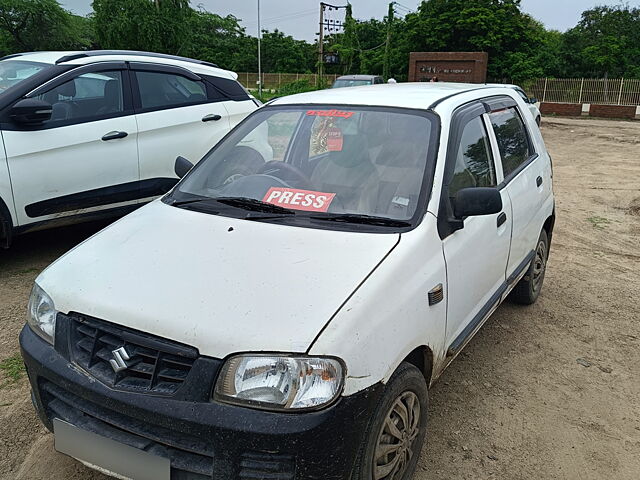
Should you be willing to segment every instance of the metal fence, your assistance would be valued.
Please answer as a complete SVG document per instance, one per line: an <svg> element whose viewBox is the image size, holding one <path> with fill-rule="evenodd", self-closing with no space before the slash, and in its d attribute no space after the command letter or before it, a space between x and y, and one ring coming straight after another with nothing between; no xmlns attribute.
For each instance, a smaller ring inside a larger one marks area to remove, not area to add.
<svg viewBox="0 0 640 480"><path fill-rule="evenodd" d="M576 103L622 105L640 105L640 79L591 79L583 78L573 79L539 78L522 84L529 95L534 97L543 102ZM320 77L316 74L279 73L263 73L263 88L269 90L276 90L289 83L300 80L307 80L312 86L318 86ZM238 73L238 79L247 89L258 89L258 73ZM323 75L325 85L331 85L339 75L328 75Z"/></svg>
<svg viewBox="0 0 640 480"><path fill-rule="evenodd" d="M640 105L640 79L567 79L541 78L524 85L528 93L543 102L599 104L635 106Z"/></svg>
<svg viewBox="0 0 640 480"><path fill-rule="evenodd" d="M300 80L307 80L312 86L318 86L319 78L318 74L276 73L262 73L263 89L276 90L289 83ZM238 81L245 87L251 89L258 89L258 73L244 73L238 73ZM322 76L326 85L331 85L339 75L331 75L327 74Z"/></svg>

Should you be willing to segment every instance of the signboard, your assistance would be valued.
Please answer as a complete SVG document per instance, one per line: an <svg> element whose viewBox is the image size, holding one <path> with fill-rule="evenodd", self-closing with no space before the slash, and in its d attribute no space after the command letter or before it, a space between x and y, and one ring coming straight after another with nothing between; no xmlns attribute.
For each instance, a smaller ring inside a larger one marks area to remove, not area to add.
<svg viewBox="0 0 640 480"><path fill-rule="evenodd" d="M485 83L488 60L488 54L484 52L411 52L410 57L409 74L408 81L413 82L424 82L437 81L471 83Z"/></svg>

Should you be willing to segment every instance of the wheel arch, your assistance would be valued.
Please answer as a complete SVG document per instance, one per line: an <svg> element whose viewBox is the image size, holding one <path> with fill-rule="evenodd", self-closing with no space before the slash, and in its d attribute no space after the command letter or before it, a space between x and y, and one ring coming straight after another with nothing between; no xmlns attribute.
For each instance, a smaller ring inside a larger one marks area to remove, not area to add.
<svg viewBox="0 0 640 480"><path fill-rule="evenodd" d="M421 371L425 379L427 386L431 385L433 370L433 352L428 346L422 345L411 351L402 361L412 364Z"/></svg>
<svg viewBox="0 0 640 480"><path fill-rule="evenodd" d="M0 196L0 248L7 248L10 246L13 234L13 224L11 215L7 205Z"/></svg>
<svg viewBox="0 0 640 480"><path fill-rule="evenodd" d="M551 215L546 219L543 225L543 230L545 230L547 234L548 240L548 244L550 245L555 224L556 216L555 212L555 208L554 208Z"/></svg>

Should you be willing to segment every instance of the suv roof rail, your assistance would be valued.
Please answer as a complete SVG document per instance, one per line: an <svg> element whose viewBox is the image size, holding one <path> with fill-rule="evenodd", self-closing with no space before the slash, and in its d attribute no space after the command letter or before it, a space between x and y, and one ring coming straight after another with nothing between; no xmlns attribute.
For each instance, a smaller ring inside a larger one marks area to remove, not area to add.
<svg viewBox="0 0 640 480"><path fill-rule="evenodd" d="M0 61L13 58L22 56L24 54L22 53L14 53L16 54L12 54L4 56L0 58Z"/></svg>
<svg viewBox="0 0 640 480"><path fill-rule="evenodd" d="M58 59L55 63L58 64L81 58L110 55L133 55L176 60L203 65L219 68L218 65L213 63L185 57L154 52L150 52L127 50L92 50L94 51L79 52L74 54L66 55Z"/></svg>

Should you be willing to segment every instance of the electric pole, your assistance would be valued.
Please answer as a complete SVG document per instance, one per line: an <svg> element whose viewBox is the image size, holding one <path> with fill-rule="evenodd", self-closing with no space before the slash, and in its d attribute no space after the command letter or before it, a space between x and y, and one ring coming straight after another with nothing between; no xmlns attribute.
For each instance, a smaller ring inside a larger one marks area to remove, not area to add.
<svg viewBox="0 0 640 480"><path fill-rule="evenodd" d="M260 0L257 0L257 13L258 35L258 77L259 95L262 99L262 92L263 88L262 83L261 58L261 34L260 11Z"/></svg>
<svg viewBox="0 0 640 480"><path fill-rule="evenodd" d="M389 79L390 61L389 57L390 53L390 43L392 30L392 26L394 19L394 6L396 2L391 2L389 5L388 15L387 22L387 33L385 49L383 69L383 77L385 81Z"/></svg>
<svg viewBox="0 0 640 480"><path fill-rule="evenodd" d="M318 81L321 81L323 73L324 53L323 45L324 39L324 11L326 4L322 2L320 4L320 10L319 33L319 65L318 69L319 73L319 77Z"/></svg>
<svg viewBox="0 0 640 480"><path fill-rule="evenodd" d="M344 27L342 22L331 19L325 21L325 8L329 11L335 10L346 9L350 8L350 5L344 6L337 6L321 2L320 3L320 10L318 50L319 54L319 60L318 67L319 79L322 79L324 60L324 29L328 28L330 34L335 30L336 32Z"/></svg>

